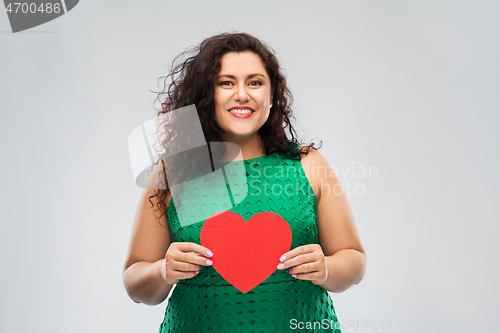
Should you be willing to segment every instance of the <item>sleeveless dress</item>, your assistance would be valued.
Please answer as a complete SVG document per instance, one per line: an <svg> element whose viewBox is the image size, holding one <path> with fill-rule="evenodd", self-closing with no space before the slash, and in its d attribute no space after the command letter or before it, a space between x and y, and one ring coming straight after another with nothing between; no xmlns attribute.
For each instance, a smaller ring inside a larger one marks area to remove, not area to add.
<svg viewBox="0 0 500 333"><path fill-rule="evenodd" d="M175 285L167 304L164 319L159 328L159 333L224 332L341 332L331 297L325 289L307 280L298 280L285 270L277 270L259 285L246 293L241 292L229 283L211 266L203 266L195 277L181 280ZM247 221L254 215L261 212L271 212L279 215L288 222L292 232L292 243L290 250L303 245L318 243L316 198L306 177L300 161L293 160L278 151L267 155L243 161L248 181L248 196L242 201L229 210L239 214ZM203 222L181 226L175 208L170 206L167 211L167 219L173 242L191 242L200 244L200 233Z"/></svg>

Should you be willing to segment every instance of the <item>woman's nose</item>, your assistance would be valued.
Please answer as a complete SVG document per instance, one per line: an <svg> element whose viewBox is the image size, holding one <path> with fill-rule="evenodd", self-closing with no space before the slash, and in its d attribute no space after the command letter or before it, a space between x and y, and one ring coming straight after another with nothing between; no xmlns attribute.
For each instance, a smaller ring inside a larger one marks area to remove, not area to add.
<svg viewBox="0 0 500 333"><path fill-rule="evenodd" d="M248 101L249 97L248 93L247 88L244 84L237 86L234 98L239 101L241 102L245 102Z"/></svg>

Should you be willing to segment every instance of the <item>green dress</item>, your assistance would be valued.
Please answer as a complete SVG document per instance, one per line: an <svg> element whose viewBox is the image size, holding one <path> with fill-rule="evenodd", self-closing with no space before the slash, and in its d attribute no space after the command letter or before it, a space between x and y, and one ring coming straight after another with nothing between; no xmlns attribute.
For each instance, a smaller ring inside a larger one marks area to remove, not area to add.
<svg viewBox="0 0 500 333"><path fill-rule="evenodd" d="M300 280L293 277L285 270L277 270L259 285L246 293L241 292L229 283L211 266L204 266L194 278L181 280L176 284L167 304L164 319L159 328L159 333L174 332L298 332L341 332L331 297L325 289L307 280ZM229 210L240 215L247 221L254 215L264 211L278 214L288 222L292 232L292 244L290 250L303 245L318 243L317 216L316 198L306 177L300 161L293 160L278 152L243 161L248 179L248 196ZM191 242L200 244L200 232L203 222L181 226L175 207L168 207L167 218L173 242Z"/></svg>

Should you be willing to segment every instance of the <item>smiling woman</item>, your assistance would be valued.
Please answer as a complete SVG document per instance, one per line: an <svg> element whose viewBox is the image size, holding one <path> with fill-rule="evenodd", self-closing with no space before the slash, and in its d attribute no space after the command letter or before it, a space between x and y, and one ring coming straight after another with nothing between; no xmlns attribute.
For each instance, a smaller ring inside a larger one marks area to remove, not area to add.
<svg viewBox="0 0 500 333"><path fill-rule="evenodd" d="M260 57L251 51L245 51L240 53L232 52L224 55L221 59L221 68L214 96L216 121L223 131L222 139L227 142L232 142L241 145L262 147L258 131L268 119L272 102L271 83Z"/></svg>
<svg viewBox="0 0 500 333"><path fill-rule="evenodd" d="M145 190L139 202L123 274L124 284L131 299L138 303L154 305L162 303L174 287L158 332L293 332L302 323L328 323L328 327L313 325L309 331L341 332L333 303L328 291L341 292L360 282L365 272L366 258L346 194L327 190L341 185L331 167L313 145L301 146L292 125L291 96L278 62L271 49L255 37L244 33L225 33L205 39L195 50L196 54L176 66L167 77L172 80L166 91L160 92L158 99L162 101L160 115L188 105L195 104L206 142L230 142L240 147L246 175L242 178L231 178L231 173L226 170L231 187L248 188L248 196L228 210L222 209L203 221L181 226L170 189ZM213 192L209 190L195 199L195 206L203 207L205 197ZM161 212L155 216L155 207Z"/></svg>

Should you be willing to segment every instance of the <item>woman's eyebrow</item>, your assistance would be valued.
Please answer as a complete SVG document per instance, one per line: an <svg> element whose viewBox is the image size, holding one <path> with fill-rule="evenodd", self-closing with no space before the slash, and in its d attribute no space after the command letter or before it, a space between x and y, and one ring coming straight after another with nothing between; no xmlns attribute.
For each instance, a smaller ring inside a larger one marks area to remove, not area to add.
<svg viewBox="0 0 500 333"><path fill-rule="evenodd" d="M266 77L262 74L258 73L253 73L255 74L249 74L247 77L247 79L254 78L252 77L258 76L262 76L264 78ZM234 79L236 79L237 78L233 75L229 74L223 74L219 76L217 77L219 78L224 77L228 77Z"/></svg>

